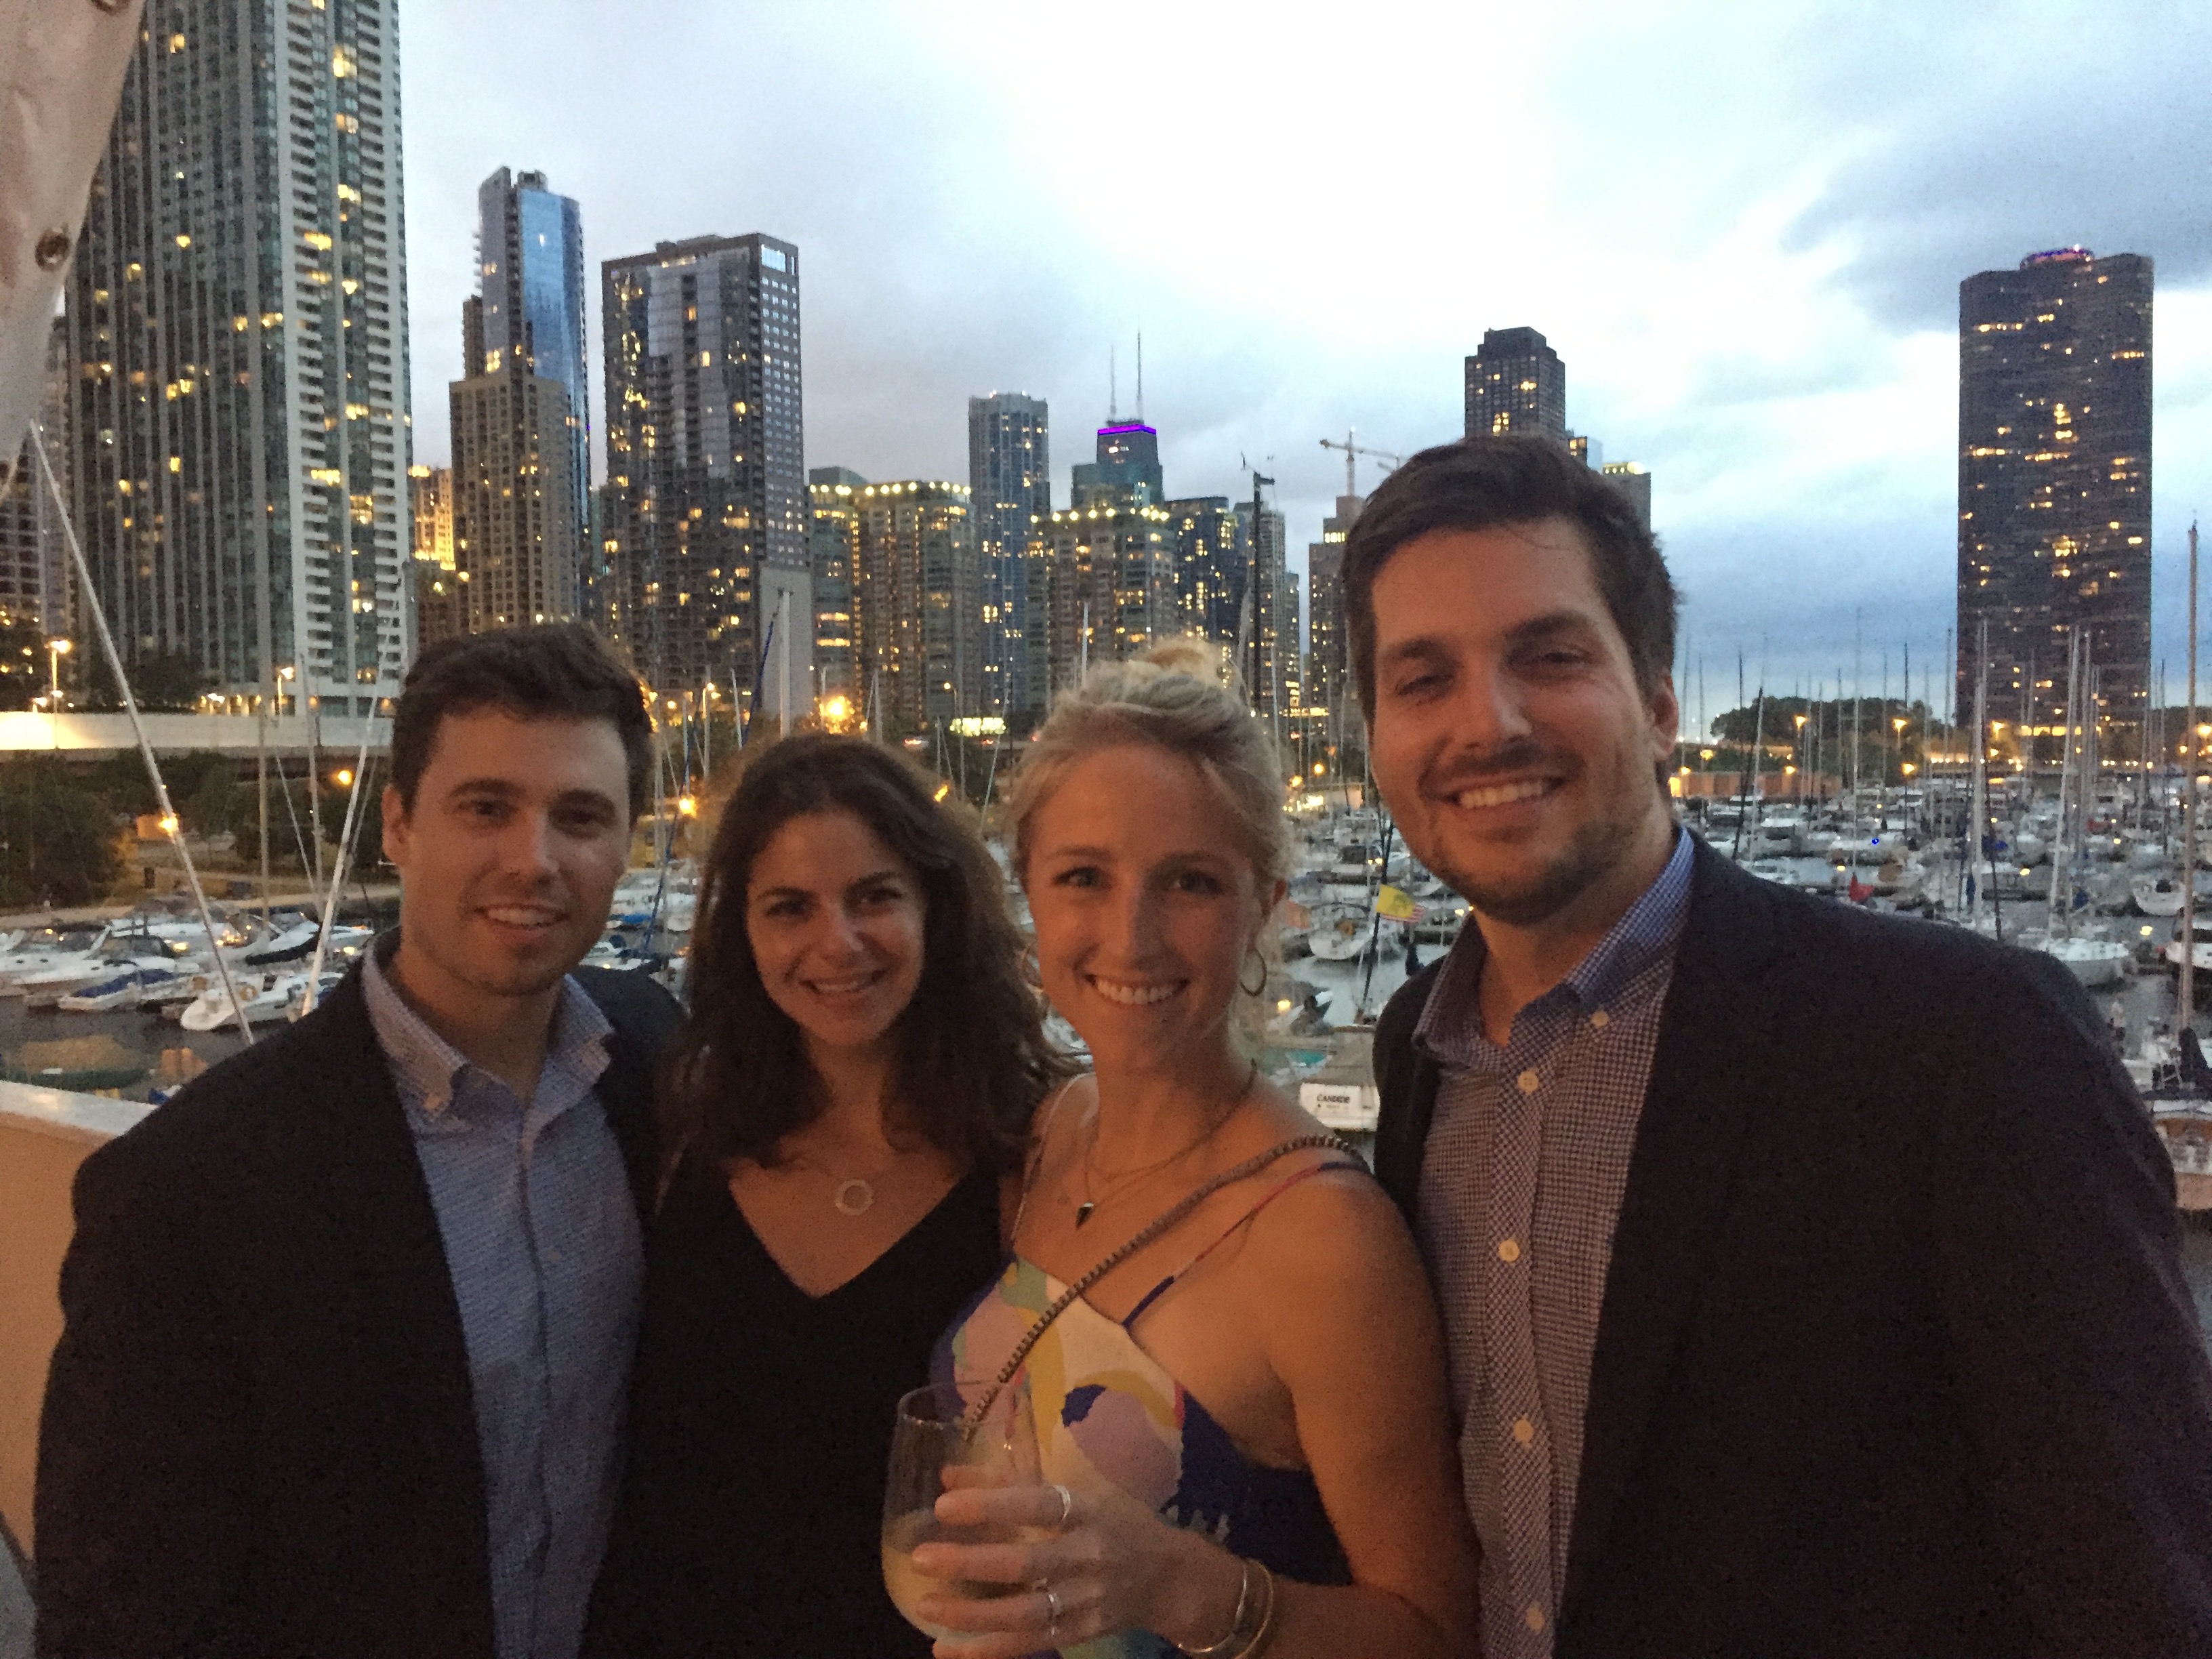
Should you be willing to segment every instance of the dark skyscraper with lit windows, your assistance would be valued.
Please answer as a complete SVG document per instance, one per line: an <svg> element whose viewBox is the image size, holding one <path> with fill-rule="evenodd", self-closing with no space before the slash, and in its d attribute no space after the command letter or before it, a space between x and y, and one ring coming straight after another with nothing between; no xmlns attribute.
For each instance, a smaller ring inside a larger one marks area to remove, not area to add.
<svg viewBox="0 0 2212 1659"><path fill-rule="evenodd" d="M1512 434L1548 436L1564 442L1568 435L1565 420L1565 374L1562 360L1540 332L1529 326L1486 330L1477 352L1465 360L1465 432L1468 436Z"/></svg>
<svg viewBox="0 0 2212 1659"><path fill-rule="evenodd" d="M413 648L408 358L398 0L351 0L330 6L231 0L222 5L149 9L94 185L68 286L72 506L98 598L128 664L154 656L184 657L219 690L242 696L313 695L325 713L366 714L398 690Z"/></svg>
<svg viewBox="0 0 2212 1659"><path fill-rule="evenodd" d="M802 453L799 258L794 246L762 234L659 243L652 252L605 262L602 309L607 481L602 494L605 613L609 630L656 690L696 690L711 681L749 702L755 685L771 714L784 708L787 687L794 719L811 710L815 609L810 542L813 514Z"/></svg>
<svg viewBox="0 0 2212 1659"><path fill-rule="evenodd" d="M1959 708L1971 711L1980 670L1977 641L1988 623L1988 716L2045 731L2064 721L2069 636L2078 629L2087 636L2104 719L2133 727L2144 712L2150 642L2153 261L2137 254L2097 257L2078 247L2030 255L2015 269L1979 272L1961 283L1958 585Z"/></svg>
<svg viewBox="0 0 2212 1659"><path fill-rule="evenodd" d="M1004 392L969 399L969 481L981 596L980 712L1000 716L1016 711L1028 680L1024 551L1036 526L1051 516L1048 407L1044 399Z"/></svg>

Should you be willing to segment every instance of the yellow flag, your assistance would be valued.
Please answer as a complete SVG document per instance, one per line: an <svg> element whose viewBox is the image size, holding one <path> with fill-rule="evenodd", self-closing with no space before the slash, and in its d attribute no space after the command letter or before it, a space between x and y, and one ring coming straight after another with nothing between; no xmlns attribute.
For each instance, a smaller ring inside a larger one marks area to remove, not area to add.
<svg viewBox="0 0 2212 1659"><path fill-rule="evenodd" d="M1409 922L1416 919L1418 908L1409 894L1394 886L1386 884L1380 887L1374 905L1375 911L1383 918Z"/></svg>

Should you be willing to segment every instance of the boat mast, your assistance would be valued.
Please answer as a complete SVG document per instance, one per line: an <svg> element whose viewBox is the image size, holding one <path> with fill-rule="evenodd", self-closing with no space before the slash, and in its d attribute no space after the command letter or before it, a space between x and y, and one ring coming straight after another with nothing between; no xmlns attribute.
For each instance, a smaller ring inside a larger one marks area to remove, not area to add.
<svg viewBox="0 0 2212 1659"><path fill-rule="evenodd" d="M1974 703L1975 741L1970 790L1971 840L1966 852L1966 866L1970 881L1988 835L1986 715L1987 676L1987 620L1980 622L1977 684ZM1968 909L1968 926L1978 928L1983 895L1981 881L1975 881ZM1994 879L1994 862L1992 854L1986 879Z"/></svg>
<svg viewBox="0 0 2212 1659"><path fill-rule="evenodd" d="M2197 711L2198 544L2197 527L2193 522L2189 531L2188 626L2185 739L2190 759L2184 775L2181 947L2179 970L2178 1031L2189 1029L2193 1019L2197 838L2196 821L2197 775L2202 760L2200 743L2197 735Z"/></svg>
<svg viewBox="0 0 2212 1659"><path fill-rule="evenodd" d="M268 754L268 720L274 696L276 680L273 663L270 666L269 696L264 696L257 693L258 714L257 727L258 743L257 774L260 881L264 927L268 925L270 915L270 873L269 834Z"/></svg>
<svg viewBox="0 0 2212 1659"><path fill-rule="evenodd" d="M2069 632L2067 691L2063 730L2062 763L2056 823L2051 854L2051 871L2046 925L2047 934L2053 939L2065 936L2068 919L2067 896L2070 896L2070 884L2066 872L2069 823L2069 781L2077 797L2081 788L2075 759L2075 733L2080 690L2081 640L2078 628Z"/></svg>

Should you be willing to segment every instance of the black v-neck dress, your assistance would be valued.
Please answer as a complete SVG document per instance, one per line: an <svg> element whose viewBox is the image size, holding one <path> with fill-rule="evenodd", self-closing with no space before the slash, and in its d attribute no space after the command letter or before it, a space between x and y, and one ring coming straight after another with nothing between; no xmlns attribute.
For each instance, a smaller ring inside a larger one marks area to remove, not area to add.
<svg viewBox="0 0 2212 1659"><path fill-rule="evenodd" d="M933 1346L1002 1264L995 1182L974 1173L857 1277L818 1299L793 1285L750 1228L718 1169L695 1164L679 1170L651 1230L624 1490L592 1617L586 1652L615 1659L921 1659L930 1644L899 1615L883 1587L879 1551L882 1492L896 1401L927 1381Z"/></svg>

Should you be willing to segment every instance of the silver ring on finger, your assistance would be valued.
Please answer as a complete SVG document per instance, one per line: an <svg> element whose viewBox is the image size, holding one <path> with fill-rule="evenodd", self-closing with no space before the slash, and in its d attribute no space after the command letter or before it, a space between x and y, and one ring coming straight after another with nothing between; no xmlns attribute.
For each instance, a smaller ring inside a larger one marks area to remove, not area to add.
<svg viewBox="0 0 2212 1659"><path fill-rule="evenodd" d="M1048 1582L1042 1582L1038 1587L1045 1596L1048 1605L1048 1620L1047 1634L1048 1641L1057 1643L1057 1628L1062 1612L1062 1606L1059 1595Z"/></svg>
<svg viewBox="0 0 2212 1659"><path fill-rule="evenodd" d="M1052 1524L1054 1530L1064 1530L1072 1517L1073 1504L1073 1494L1064 1484L1050 1483L1049 1488L1060 1499L1060 1510L1058 1517Z"/></svg>

